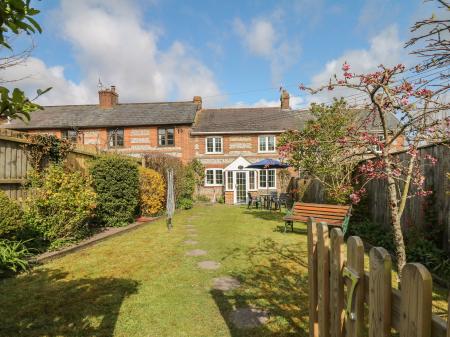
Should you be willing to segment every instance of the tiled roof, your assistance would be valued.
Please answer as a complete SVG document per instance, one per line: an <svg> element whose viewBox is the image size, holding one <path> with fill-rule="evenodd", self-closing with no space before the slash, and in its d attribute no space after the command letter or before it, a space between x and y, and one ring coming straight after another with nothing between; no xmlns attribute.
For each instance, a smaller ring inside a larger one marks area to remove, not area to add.
<svg viewBox="0 0 450 337"><path fill-rule="evenodd" d="M260 108L234 108L212 109L205 109L198 112L195 124L192 130L192 134L227 133L273 132L294 129L303 129L307 121L314 118L310 112L306 109L302 110L288 110L277 107L262 107ZM391 129L399 123L395 115L389 114L387 118L388 125ZM376 120L369 125L371 130L381 130ZM364 119L370 112L362 110L357 112Z"/></svg>
<svg viewBox="0 0 450 337"><path fill-rule="evenodd" d="M86 127L140 126L153 125L193 124L198 105L192 102L165 102L161 103L132 103L118 104L110 109L103 109L96 105L80 105L50 106L44 107L44 110L35 111L31 115L31 121L27 122L23 122L19 120L14 120L9 124L4 124L3 127L14 129L42 129L63 128Z"/></svg>
<svg viewBox="0 0 450 337"><path fill-rule="evenodd" d="M195 124L191 133L221 133L258 132L281 131L291 129L296 129L303 128L306 121L312 118L311 114L306 110L285 110L278 107L263 107L259 108L235 108L213 109L205 109L198 112Z"/></svg>

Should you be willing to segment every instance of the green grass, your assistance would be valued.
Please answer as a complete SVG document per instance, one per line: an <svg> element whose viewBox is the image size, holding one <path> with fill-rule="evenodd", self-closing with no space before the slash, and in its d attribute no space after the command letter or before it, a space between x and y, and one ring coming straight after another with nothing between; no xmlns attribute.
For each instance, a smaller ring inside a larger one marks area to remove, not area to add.
<svg viewBox="0 0 450 337"><path fill-rule="evenodd" d="M0 336L156 336L172 337L307 336L308 303L306 227L298 223L295 234L281 234L278 226L282 225L281 214L222 205L211 206L203 205L176 214L173 231L168 233L163 219L142 227L134 231L105 241L97 245L36 268L32 272L0 281ZM266 309L270 315L268 325L250 330L237 330L228 319L233 308L250 307ZM211 290L212 278L227 275L235 276L243 285L234 291L224 292ZM185 224L196 225L198 246L190 246L183 243L188 237ZM196 265L201 260L214 260L221 263L221 268L213 271L199 270ZM209 255L198 257L187 257L184 252L197 248L207 250Z"/></svg>

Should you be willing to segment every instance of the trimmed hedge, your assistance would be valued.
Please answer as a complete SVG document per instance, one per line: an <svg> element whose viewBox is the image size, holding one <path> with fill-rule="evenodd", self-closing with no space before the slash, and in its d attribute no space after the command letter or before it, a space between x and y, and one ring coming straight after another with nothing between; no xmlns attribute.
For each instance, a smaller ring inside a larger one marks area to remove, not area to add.
<svg viewBox="0 0 450 337"><path fill-rule="evenodd" d="M140 167L139 166L140 187L140 209L142 214L147 215L153 215L157 214L162 210L164 206L165 194L165 182L163 178L159 173L154 170L146 168Z"/></svg>
<svg viewBox="0 0 450 337"><path fill-rule="evenodd" d="M109 226L123 226L133 221L138 212L139 198L139 175L137 163L131 159L116 155L106 155L93 160L90 169L93 182L93 187L97 194L97 202L96 219L99 224Z"/></svg>
<svg viewBox="0 0 450 337"><path fill-rule="evenodd" d="M96 195L92 188L90 179L77 172L66 172L62 166L52 164L41 173L31 172L29 176L30 181L30 185L27 198L24 207L24 220L27 226L27 230L30 230L43 238L51 242L58 240L76 240L85 237L88 233L88 222L92 216L96 205L95 201Z"/></svg>

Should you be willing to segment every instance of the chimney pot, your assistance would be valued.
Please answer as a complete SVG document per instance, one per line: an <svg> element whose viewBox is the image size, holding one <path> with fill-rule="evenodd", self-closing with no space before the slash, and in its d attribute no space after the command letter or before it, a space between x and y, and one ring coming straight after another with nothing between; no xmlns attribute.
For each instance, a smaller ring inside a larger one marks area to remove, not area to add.
<svg viewBox="0 0 450 337"><path fill-rule="evenodd" d="M116 87L111 85L110 89L106 88L98 91L99 97L99 102L100 108L104 109L113 108L117 103L118 105L118 94L116 91Z"/></svg>
<svg viewBox="0 0 450 337"><path fill-rule="evenodd" d="M290 96L288 92L284 89L283 88L281 95L280 94L281 109L290 109Z"/></svg>
<svg viewBox="0 0 450 337"><path fill-rule="evenodd" d="M202 97L200 96L194 96L193 98L193 102L197 104L198 106L198 110L201 110L202 108Z"/></svg>

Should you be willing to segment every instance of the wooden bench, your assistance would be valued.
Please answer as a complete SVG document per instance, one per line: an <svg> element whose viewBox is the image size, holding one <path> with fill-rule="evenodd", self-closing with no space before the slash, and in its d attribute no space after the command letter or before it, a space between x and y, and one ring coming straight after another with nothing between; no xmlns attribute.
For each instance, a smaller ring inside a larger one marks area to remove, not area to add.
<svg viewBox="0 0 450 337"><path fill-rule="evenodd" d="M320 204L296 202L289 213L283 218L285 221L285 232L287 231L287 227L290 226L293 232L293 222L301 222L306 223L311 216L317 223L324 222L331 226L341 227L344 233L347 231L348 224L351 213L351 206L346 206L326 204Z"/></svg>

